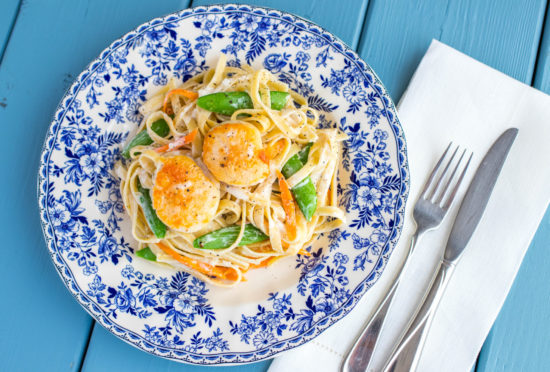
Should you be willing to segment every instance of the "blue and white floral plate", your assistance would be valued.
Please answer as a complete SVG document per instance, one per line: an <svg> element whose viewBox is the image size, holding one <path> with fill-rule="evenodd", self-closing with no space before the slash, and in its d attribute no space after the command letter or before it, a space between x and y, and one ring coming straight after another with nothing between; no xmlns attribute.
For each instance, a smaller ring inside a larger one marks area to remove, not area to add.
<svg viewBox="0 0 550 372"><path fill-rule="evenodd" d="M80 75L60 103L48 133L41 158L38 189L41 220L50 255L60 276L71 293L98 322L118 337L149 353L174 360L197 364L240 364L265 359L309 341L347 314L380 276L400 234L408 188L408 170L404 136L391 99L372 69L343 43L325 30L296 16L270 9L235 5L190 8L146 23L113 43ZM126 138L134 132L140 119L138 108L147 97L174 76L184 80L214 65L221 51L227 54L231 64L247 63L257 68L266 68L307 98L309 105L320 111L322 127L337 126L349 135L344 150L340 170L339 201L347 210L348 226L320 238L312 247L310 257L287 258L264 270L255 270L247 275L248 281L232 289L214 288L189 275L136 258L133 254L135 245L123 207L113 165Z"/></svg>

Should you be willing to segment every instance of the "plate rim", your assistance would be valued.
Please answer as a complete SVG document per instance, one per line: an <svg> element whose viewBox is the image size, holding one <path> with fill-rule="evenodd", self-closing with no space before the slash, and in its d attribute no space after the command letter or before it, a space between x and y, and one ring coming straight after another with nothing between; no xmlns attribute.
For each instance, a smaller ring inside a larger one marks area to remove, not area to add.
<svg viewBox="0 0 550 372"><path fill-rule="evenodd" d="M403 227L406 204L409 196L410 180L406 141L396 107L387 90L373 69L358 54L339 38L321 26L296 14L268 7L252 5L231 3L227 4L215 4L188 8L157 17L139 25L112 42L89 63L66 90L55 110L44 140L40 156L37 181L37 199L41 227L49 255L59 276L73 297L88 313L97 322L116 337L137 348L150 354L174 361L198 365L242 365L267 359L304 344L323 333L328 328L343 318L356 306L358 302L378 280L384 271L388 261L400 238ZM230 12L240 12L255 15L268 15L272 18L288 21L287 16L310 25L301 29L312 34L312 26L331 46L360 67L361 73L373 74L373 84L381 88L381 96L389 98L387 102L383 100L384 107L391 110L395 119L389 123L395 141L401 185L396 204L394 215L400 222L395 224L371 271L365 274L363 279L353 290L348 300L332 313L320 319L308 330L297 335L277 342L264 348L248 352L223 352L209 355L199 354L152 344L134 331L118 325L107 317L98 305L86 295L84 291L78 284L72 271L63 258L57 251L55 235L52 231L46 206L47 193L42 190L49 180L48 166L55 141L67 108L75 99L83 84L110 54L147 30L164 23L175 22L201 14L223 14ZM368 278L377 273L380 274L368 283Z"/></svg>

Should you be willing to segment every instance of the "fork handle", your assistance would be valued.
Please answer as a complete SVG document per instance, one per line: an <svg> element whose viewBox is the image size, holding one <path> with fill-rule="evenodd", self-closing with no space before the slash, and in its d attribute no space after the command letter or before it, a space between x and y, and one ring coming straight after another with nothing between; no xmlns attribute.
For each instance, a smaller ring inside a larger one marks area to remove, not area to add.
<svg viewBox="0 0 550 372"><path fill-rule="evenodd" d="M341 368L341 372L365 372L372 357L376 344L381 333L382 327L400 280L400 276L410 257L419 238L423 234L424 230L417 230L417 232L412 236L407 257L399 270L399 275L395 278L391 288L379 305L376 311L350 350Z"/></svg>
<svg viewBox="0 0 550 372"><path fill-rule="evenodd" d="M396 347L383 370L385 372L411 372L415 371L425 342L426 336L435 312L452 273L454 269L454 265L442 259L438 270L421 305L417 310L407 330Z"/></svg>
<svg viewBox="0 0 550 372"><path fill-rule="evenodd" d="M342 372L365 372L373 354L375 346L381 333L381 330L387 313L399 282L399 277L394 283L384 299L367 325L350 351L341 369Z"/></svg>

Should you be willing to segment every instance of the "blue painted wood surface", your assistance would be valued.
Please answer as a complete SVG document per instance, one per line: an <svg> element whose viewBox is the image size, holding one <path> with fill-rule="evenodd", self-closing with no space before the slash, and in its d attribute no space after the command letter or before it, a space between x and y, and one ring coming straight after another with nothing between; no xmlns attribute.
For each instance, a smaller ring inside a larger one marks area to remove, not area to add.
<svg viewBox="0 0 550 372"><path fill-rule="evenodd" d="M3 0L0 4L0 63L4 52L6 46L18 12L21 0Z"/></svg>
<svg viewBox="0 0 550 372"><path fill-rule="evenodd" d="M539 49L539 55L537 63L537 69L535 75L534 84L533 84L536 88L541 90L550 94L550 4L547 8L545 25L544 26L544 32Z"/></svg>
<svg viewBox="0 0 550 372"><path fill-rule="evenodd" d="M64 288L47 256L40 230L35 195L36 170L43 137L59 99L78 73L111 42L144 21L187 7L189 2L133 0L81 2L25 0L18 13L19 0L1 0L0 5L0 41L9 39L0 68L0 123L10 126L10 140L0 150L5 161L0 165L0 174L11 175L9 181L3 183L0 198L2 225L7 227L5 246L10 248L11 261L0 272L0 288L7 299L0 308L0 347L5 351L0 359L0 370L86 370L169 371L173 370L210 371L214 368L185 366L148 355L119 340L94 323ZM548 18L542 35L547 0L477 0L353 0L345 1L323 0L252 0L245 3L271 7L291 12L312 20L335 34L360 53L377 72L394 98L398 99L432 38L438 39L520 80L550 92L550 22ZM512 291L481 353L477 371L525 370L529 371L548 370L550 339L546 335L550 327L550 287L545 273L550 261L550 213L548 211L528 252ZM221 367L216 371L265 371L269 365L267 361L243 367ZM201 5L220 1L195 0L192 5ZM19 151L21 142L25 144L26 151Z"/></svg>
<svg viewBox="0 0 550 372"><path fill-rule="evenodd" d="M378 74L394 100L398 100L428 47L432 39L437 39L523 82L530 83L532 78L547 0L513 1L483 0L419 0L413 1L387 0L372 2L366 18L362 39L359 46L359 53ZM388 37L379 37L379 35L391 35Z"/></svg>

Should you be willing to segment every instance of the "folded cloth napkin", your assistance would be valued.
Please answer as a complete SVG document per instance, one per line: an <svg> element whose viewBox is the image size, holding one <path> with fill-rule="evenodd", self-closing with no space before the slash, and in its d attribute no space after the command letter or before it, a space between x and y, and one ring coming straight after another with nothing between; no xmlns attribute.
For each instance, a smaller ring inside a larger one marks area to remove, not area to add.
<svg viewBox="0 0 550 372"><path fill-rule="evenodd" d="M480 223L455 270L433 320L418 367L419 371L470 371L486 337L502 306L526 251L550 200L550 145L550 96L521 83L437 41L433 41L412 79L398 107L407 142L411 179L411 187L405 222L401 238L382 276L349 314L314 340L275 359L268 371L337 371L349 349L391 284L404 259L414 227L412 210L429 172L450 141L466 147L475 153L471 167L457 196L459 203L480 161L494 140L508 127L518 127L519 132ZM440 258L458 208L457 202L438 230L427 233L419 243L407 268L387 318L369 370L379 371L383 366L397 337L402 331L425 290Z"/></svg>

